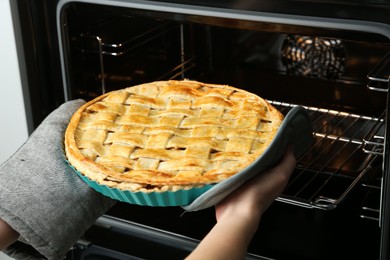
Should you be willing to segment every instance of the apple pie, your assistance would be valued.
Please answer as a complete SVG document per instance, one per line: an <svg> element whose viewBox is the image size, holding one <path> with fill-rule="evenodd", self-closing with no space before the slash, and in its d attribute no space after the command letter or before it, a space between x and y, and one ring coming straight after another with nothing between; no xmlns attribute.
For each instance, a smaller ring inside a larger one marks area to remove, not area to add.
<svg viewBox="0 0 390 260"><path fill-rule="evenodd" d="M68 161L75 169L90 179L102 185L123 190L148 192L153 191L174 191L180 189L187 189L220 182L239 172L248 166L265 151L272 141L283 119L282 114L265 100L252 93L226 85L210 84L187 80L169 80L152 82L134 86L104 94L83 105L72 117L65 133L65 152Z"/></svg>

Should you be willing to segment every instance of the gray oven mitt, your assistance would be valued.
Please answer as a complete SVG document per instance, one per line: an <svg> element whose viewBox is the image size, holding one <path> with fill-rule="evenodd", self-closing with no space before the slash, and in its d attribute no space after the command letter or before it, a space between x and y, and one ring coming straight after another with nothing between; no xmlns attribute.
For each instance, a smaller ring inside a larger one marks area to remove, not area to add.
<svg viewBox="0 0 390 260"><path fill-rule="evenodd" d="M245 182L279 162L289 144L293 145L295 158L297 158L311 146L313 139L313 133L311 121L308 112L302 107L296 106L289 111L285 117L274 139L264 153L246 169L215 185L210 189L201 195L190 204L182 207L184 209L188 211L195 211L207 208L216 205L232 192Z"/></svg>
<svg viewBox="0 0 390 260"><path fill-rule="evenodd" d="M67 252L71 247L95 221L99 217L107 211L115 202L111 199L96 192L81 180L65 162L63 152L63 144L64 132L73 113L85 102L82 100L68 101L50 114L19 149L16 153L0 166L0 217L21 234L20 240L8 248L5 253L16 259L63 259Z"/></svg>

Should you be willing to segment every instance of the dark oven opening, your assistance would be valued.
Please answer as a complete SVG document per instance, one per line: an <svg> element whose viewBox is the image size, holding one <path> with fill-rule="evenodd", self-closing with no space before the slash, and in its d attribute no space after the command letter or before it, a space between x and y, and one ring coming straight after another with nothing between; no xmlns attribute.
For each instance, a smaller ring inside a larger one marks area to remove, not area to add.
<svg viewBox="0 0 390 260"><path fill-rule="evenodd" d="M332 249L318 257L318 251L333 248L341 248L346 256L361 256L378 250L378 241L362 242L363 235L353 236L354 231L378 237L379 202L382 154L384 145L387 87L386 76L388 72L390 47L388 39L376 34L346 30L341 32L330 28L317 28L213 17L191 15L89 4L72 3L64 6L61 16L63 23L61 39L65 72L65 92L68 99L81 98L89 100L105 92L149 81L173 79L191 79L213 83L227 84L251 91L266 99L285 114L294 106L301 105L307 108L313 123L315 140L311 149L298 160L297 167L286 190L267 214L260 230L263 234L256 237L249 252L284 259L285 255L299 256L303 259L323 259L337 255ZM112 217L138 223L185 236L195 243L204 236L214 222L212 209L194 213L184 213L179 209L155 209L119 204L107 215L109 223ZM307 244L305 251L293 237L297 233L302 233L300 242ZM95 227L85 236L92 241L97 229L102 227ZM272 235L272 228L284 239ZM192 249L190 245L184 252Z"/></svg>

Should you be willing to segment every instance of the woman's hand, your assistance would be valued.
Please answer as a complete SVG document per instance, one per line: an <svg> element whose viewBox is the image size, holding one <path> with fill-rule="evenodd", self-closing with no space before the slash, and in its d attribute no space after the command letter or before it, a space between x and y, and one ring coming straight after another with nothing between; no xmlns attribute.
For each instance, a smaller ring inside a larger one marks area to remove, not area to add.
<svg viewBox="0 0 390 260"><path fill-rule="evenodd" d="M216 217L218 222L227 213L229 216L237 214L241 215L246 214L250 214L246 217L259 217L281 193L287 184L296 164L296 160L290 147L286 151L284 157L278 165L257 176L246 183L216 206Z"/></svg>
<svg viewBox="0 0 390 260"><path fill-rule="evenodd" d="M201 242L197 248L189 255L188 259L244 259L247 248L252 238L256 231L262 214L281 193L287 184L290 177L295 167L296 162L291 148L288 148L281 162L275 167L260 174L243 185L231 194L216 206L216 213L217 223L213 228Z"/></svg>

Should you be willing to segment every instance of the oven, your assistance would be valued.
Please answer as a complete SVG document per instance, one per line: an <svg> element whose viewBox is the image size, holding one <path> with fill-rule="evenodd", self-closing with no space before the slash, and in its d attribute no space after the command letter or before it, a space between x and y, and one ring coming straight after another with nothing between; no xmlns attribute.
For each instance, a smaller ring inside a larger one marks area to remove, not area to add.
<svg viewBox="0 0 390 260"><path fill-rule="evenodd" d="M390 205L389 131L388 96L390 65L390 4L383 1L227 1L175 0L166 1L88 0L32 1L24 0L11 3L13 14L17 18L20 37L20 50L23 55L23 88L29 95L28 103L31 107L30 129L34 129L48 113L65 101L78 98L88 100L109 91L149 81L175 79L191 79L211 83L227 84L259 94L285 114L296 105L304 106L312 119L314 143L297 161L297 166L285 191L266 212L248 250L247 259L389 259ZM187 213L181 207L165 207L157 208L118 203L95 223L68 252L67 259L182 259L191 252L215 223L214 208Z"/></svg>

